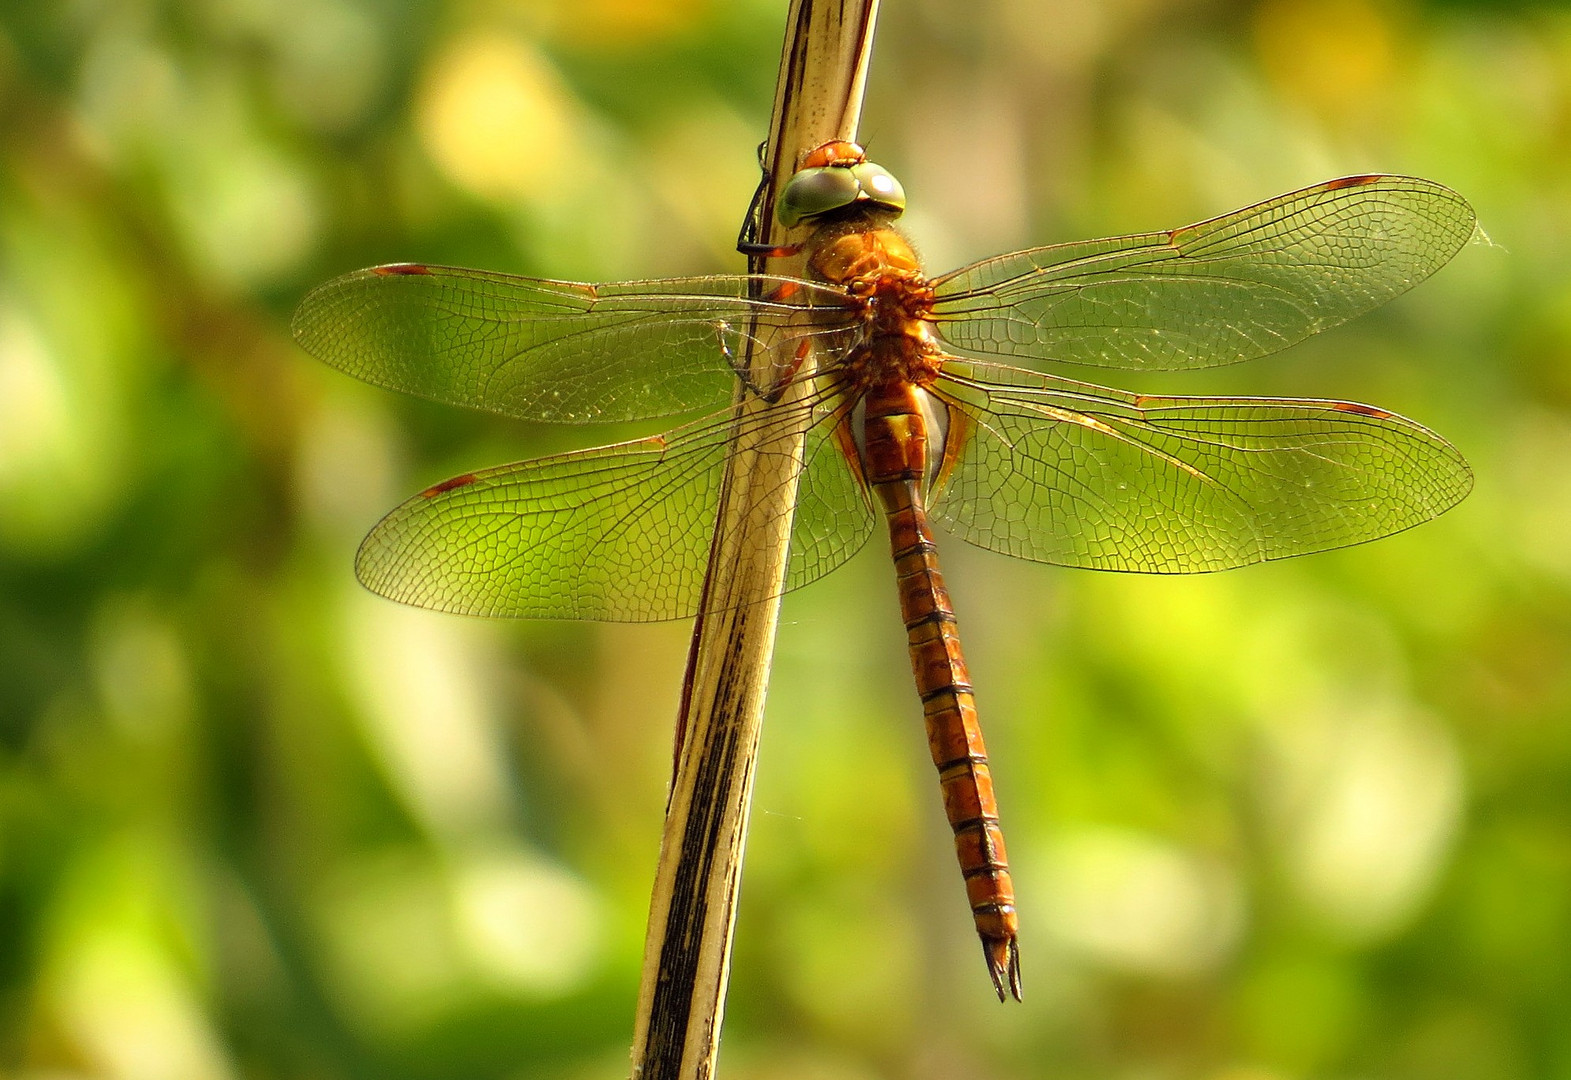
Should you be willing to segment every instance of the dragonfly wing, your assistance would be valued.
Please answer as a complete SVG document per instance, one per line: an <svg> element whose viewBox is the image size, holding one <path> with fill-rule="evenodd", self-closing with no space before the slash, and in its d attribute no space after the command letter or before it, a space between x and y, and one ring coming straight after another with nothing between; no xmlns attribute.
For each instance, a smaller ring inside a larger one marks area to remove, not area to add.
<svg viewBox="0 0 1571 1080"><path fill-rule="evenodd" d="M1462 499L1471 487L1471 472L1458 451L1438 435L1396 414L1350 402L1264 398L1196 398L1141 396L994 365L954 364L935 388L952 402L951 433L968 439L934 501L933 516L963 538L982 547L1030 560L1085 568L1163 573L1212 571L1364 542L1403 530L1439 515Z"/></svg>
<svg viewBox="0 0 1571 1080"><path fill-rule="evenodd" d="M303 348L330 365L373 384L448 403L469 406L523 419L558 422L618 421L666 416L723 406L735 391L737 370L753 361L755 349L767 349L773 370L785 371L803 338L833 333L834 308L844 305L843 292L790 278L715 276L591 285L543 280L474 270L408 264L360 270L326 283L309 293L294 317L293 333Z"/></svg>
<svg viewBox="0 0 1571 1080"><path fill-rule="evenodd" d="M946 340L964 352L1127 369L1162 370L1218 366L1273 353L1380 305L1419 283L1446 263L1474 235L1475 219L1469 204L1452 190L1427 180L1398 176L1360 176L1331 181L1174 231L1037 248L985 260L937 279L933 313Z"/></svg>
<svg viewBox="0 0 1571 1080"><path fill-rule="evenodd" d="M804 464L798 489L786 583L787 592L818 579L848 560L866 544L879 522L866 488L848 465L844 452L833 435L836 417L826 409L804 447Z"/></svg>
<svg viewBox="0 0 1571 1080"><path fill-rule="evenodd" d="M728 444L737 432L731 409L660 436L528 461L459 477L438 484L393 510L366 538L355 560L358 577L373 592L415 606L473 615L653 622L690 616L698 611ZM844 461L824 452L832 427L808 400L770 410L761 422L764 449L777 440L783 452L806 427L805 460L787 589L803 585L839 565L861 545L870 529L855 522L844 482L827 475L833 467L850 477Z"/></svg>

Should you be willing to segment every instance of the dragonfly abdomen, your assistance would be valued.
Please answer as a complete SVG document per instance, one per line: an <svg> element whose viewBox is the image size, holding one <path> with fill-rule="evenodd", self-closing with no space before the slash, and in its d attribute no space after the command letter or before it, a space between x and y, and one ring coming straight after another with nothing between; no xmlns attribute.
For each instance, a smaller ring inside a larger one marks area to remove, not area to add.
<svg viewBox="0 0 1571 1080"><path fill-rule="evenodd" d="M957 621L948 597L923 502L923 481L927 471L927 423L921 389L907 382L871 389L864 399L863 436L860 446L864 476L878 494L888 518L900 603L916 685L923 702L930 751L939 775L945 812L951 826L976 928L999 996L1021 996L1015 901L993 785L969 676L960 645Z"/></svg>

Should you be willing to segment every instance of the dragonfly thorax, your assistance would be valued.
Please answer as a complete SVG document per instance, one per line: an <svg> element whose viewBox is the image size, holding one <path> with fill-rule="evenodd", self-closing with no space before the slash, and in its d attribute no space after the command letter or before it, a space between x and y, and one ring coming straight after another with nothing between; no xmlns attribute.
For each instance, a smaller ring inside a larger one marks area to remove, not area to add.
<svg viewBox="0 0 1571 1080"><path fill-rule="evenodd" d="M844 360L855 382L864 386L890 381L926 382L936 375L940 348L929 317L935 296L907 239L890 224L894 216L878 209L862 209L822 225L807 244L807 270L814 279L845 288L848 305L857 311L864 328L862 341Z"/></svg>
<svg viewBox="0 0 1571 1080"><path fill-rule="evenodd" d="M903 274L921 282L921 264L909 242L892 224L896 214L876 208L859 208L821 226L806 243L807 267L810 275L818 280L851 288L859 281L866 281L892 272Z"/></svg>

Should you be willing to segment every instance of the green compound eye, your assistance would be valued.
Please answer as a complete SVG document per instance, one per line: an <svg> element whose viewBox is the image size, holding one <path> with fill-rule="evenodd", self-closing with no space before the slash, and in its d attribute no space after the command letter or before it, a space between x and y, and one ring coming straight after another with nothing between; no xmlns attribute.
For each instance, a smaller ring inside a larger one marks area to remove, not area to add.
<svg viewBox="0 0 1571 1080"><path fill-rule="evenodd" d="M871 162L864 162L854 166L849 170L857 180L865 198L877 204L902 213L906 207L906 196L901 184L883 167Z"/></svg>
<svg viewBox="0 0 1571 1080"><path fill-rule="evenodd" d="M786 185L776 209L777 219L786 227L794 227L807 219L849 206L858 201L870 202L900 212L907 206L903 188L888 171L873 163L865 161L849 167L841 165L807 168L796 173Z"/></svg>
<svg viewBox="0 0 1571 1080"><path fill-rule="evenodd" d="M845 207L857 200L861 189L850 168L828 166L805 169L791 177L782 193L775 212L781 224L787 227L794 227L805 219Z"/></svg>

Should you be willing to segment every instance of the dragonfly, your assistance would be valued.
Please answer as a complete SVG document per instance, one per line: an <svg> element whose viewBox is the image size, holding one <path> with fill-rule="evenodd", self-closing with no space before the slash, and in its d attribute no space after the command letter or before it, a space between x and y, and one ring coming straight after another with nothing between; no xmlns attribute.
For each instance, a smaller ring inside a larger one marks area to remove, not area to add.
<svg viewBox="0 0 1571 1080"><path fill-rule="evenodd" d="M1063 367L1153 372L1214 367L1272 354L1387 302L1437 271L1474 236L1474 213L1460 194L1429 180L1397 175L1344 176L1183 228L1014 251L930 278L895 223L907 204L902 186L852 142L830 142L808 153L781 192L775 215L786 228L812 227L802 246L767 252L805 256L803 275L738 274L587 284L421 264L380 265L335 279L307 294L292 323L297 342L325 363L378 386L525 420L577 424L689 417L657 435L470 472L433 484L387 514L356 553L357 577L376 594L424 608L482 616L649 621L697 616L728 448L739 439L792 455L800 467L782 593L806 585L844 564L886 520L911 661L975 927L998 998L1021 997L1018 915L994 786L952 605L940 569L934 526L987 550L1058 566L1168 574L1215 571L1372 541L1435 518L1468 494L1472 475L1462 455L1440 435L1389 410L1346 400L1148 395L1095 385L1063 375ZM748 396L773 404L744 411Z"/></svg>

